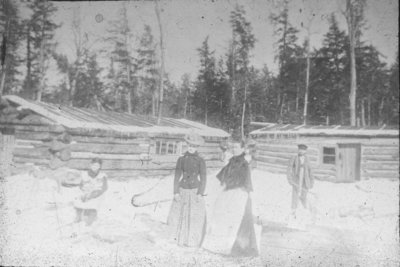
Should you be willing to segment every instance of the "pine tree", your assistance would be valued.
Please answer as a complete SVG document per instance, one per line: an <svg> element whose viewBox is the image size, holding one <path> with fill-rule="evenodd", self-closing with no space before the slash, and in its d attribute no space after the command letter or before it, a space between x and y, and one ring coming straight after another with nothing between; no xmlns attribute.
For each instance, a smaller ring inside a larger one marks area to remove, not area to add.
<svg viewBox="0 0 400 267"><path fill-rule="evenodd" d="M246 130L244 125L248 118L249 113L245 111L248 104L249 82L249 67L251 52L254 47L256 40L254 35L252 32L252 27L250 23L246 18L246 13L243 6L237 5L231 13L230 18L230 22L233 34L231 43L232 47L231 52L228 58L228 68L231 68L230 76L232 87L232 94L231 107L241 107L236 109L232 108L232 112L234 116L234 121L235 129L240 128L240 135L242 140L244 140Z"/></svg>
<svg viewBox="0 0 400 267"><path fill-rule="evenodd" d="M288 14L288 2L285 0L282 11L278 14L272 14L270 19L275 28L274 34L278 39L276 43L277 47L277 54L276 58L279 64L278 84L277 85L280 89L278 94L277 101L276 120L281 122L283 118L284 107L288 108L290 104L292 92L297 90L297 88L293 89L294 80L293 72L296 68L298 52L300 48L296 43L298 39L297 36L298 30L290 24Z"/></svg>
<svg viewBox="0 0 400 267"><path fill-rule="evenodd" d="M1 58L0 95L12 92L12 89L19 87L19 82L16 75L20 74L18 68L22 62L17 51L21 43L22 29L23 25L21 23L19 15L18 6L15 2L8 0L4 0L1 2L0 17L0 27L2 34L1 52L0 50Z"/></svg>
<svg viewBox="0 0 400 267"><path fill-rule="evenodd" d="M346 19L348 27L348 35L350 47L350 74L351 80L349 97L350 103L350 122L352 126L356 126L356 113L357 115L356 106L357 93L356 54L356 49L359 44L360 39L361 35L361 29L363 25L364 21L364 11L366 3L366 0L346 0L346 7L343 13Z"/></svg>
<svg viewBox="0 0 400 267"><path fill-rule="evenodd" d="M194 101L198 116L203 115L200 119L207 125L210 111L211 103L213 97L214 89L216 81L216 71L215 62L214 51L210 51L208 43L208 37L206 37L198 51L200 59L200 68L199 73L196 84L196 90L194 95L195 101Z"/></svg>
<svg viewBox="0 0 400 267"><path fill-rule="evenodd" d="M100 79L101 68L98 66L96 54L92 54L86 56L83 60L83 70L79 73L77 81L77 88L76 92L74 96L74 101L77 107L82 107L94 109L99 110L104 110L106 100L105 99L103 84Z"/></svg>
<svg viewBox="0 0 400 267"><path fill-rule="evenodd" d="M332 14L329 20L330 25L328 31L325 35L323 41L322 48L315 52L315 60L313 61L314 71L310 78L311 82L310 87L310 118L312 122L316 124L329 122L329 124L348 124L348 108L349 104L347 96L348 92L349 79L347 73L349 69L349 44L347 36L345 32L339 29L336 17Z"/></svg>
<svg viewBox="0 0 400 267"><path fill-rule="evenodd" d="M146 25L144 27L144 31L140 38L139 47L137 50L137 70L136 75L138 82L138 96L140 100L138 104L139 104L140 113L149 114L156 116L157 96L157 82L159 78L159 72L157 68L156 51L156 45L154 42L154 38L152 34L150 26Z"/></svg>
<svg viewBox="0 0 400 267"><path fill-rule="evenodd" d="M53 41L55 30L61 26L54 23L51 18L58 9L49 1L36 0L29 2L27 6L32 10L32 16L26 21L27 43L27 56L26 60L27 64L27 75L24 82L24 95L31 98L41 101L41 97L45 86L45 76L48 65L48 61L56 47L56 43Z"/></svg>
<svg viewBox="0 0 400 267"><path fill-rule="evenodd" d="M389 78L389 72L385 64L380 59L380 54L374 46L370 45L360 47L356 50L357 54L357 64L356 68L358 85L357 83L358 92L357 95L358 117L361 117L361 126L370 125L377 125L379 122L379 118L375 115L379 115L381 111L379 108L381 101L388 103L387 100L389 100L389 86L388 82Z"/></svg>
<svg viewBox="0 0 400 267"><path fill-rule="evenodd" d="M387 119L388 124L399 126L399 55L397 51L397 57L395 62L392 66L390 70L389 91L388 97L388 101L390 109L388 110L389 116L388 121Z"/></svg>
<svg viewBox="0 0 400 267"><path fill-rule="evenodd" d="M134 90L135 84L134 78L137 66L136 60L133 55L133 50L131 46L131 42L133 38L129 24L127 13L127 9L125 3L120 10L120 17L116 20L111 22L111 26L108 32L110 36L107 40L112 44L111 59L113 61L115 93L118 99L116 100L118 108L119 111L125 111L131 114L134 110L134 100L136 93Z"/></svg>

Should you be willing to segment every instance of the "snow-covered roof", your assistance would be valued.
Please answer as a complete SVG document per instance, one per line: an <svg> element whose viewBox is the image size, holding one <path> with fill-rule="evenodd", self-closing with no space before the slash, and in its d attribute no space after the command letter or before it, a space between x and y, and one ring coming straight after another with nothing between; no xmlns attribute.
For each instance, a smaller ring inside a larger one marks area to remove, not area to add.
<svg viewBox="0 0 400 267"><path fill-rule="evenodd" d="M284 124L265 123L264 125L262 123L252 123L253 125L260 126L265 126L250 133L253 137L266 135L267 134L292 134L300 136L338 136L371 137L399 137L399 129L394 127L382 126L367 126L363 127L347 126L336 125L326 126Z"/></svg>
<svg viewBox="0 0 400 267"><path fill-rule="evenodd" d="M19 109L27 109L50 120L55 124L61 125L67 128L73 129L75 128L108 130L125 133L184 134L194 131L199 134L206 137L227 137L230 135L221 129L209 127L203 124L184 119L162 118L160 124L157 126L157 118L153 116L149 116L108 111L100 111L83 108L79 108L42 102L38 102L24 99L14 95L8 95L2 97L12 103L17 105Z"/></svg>

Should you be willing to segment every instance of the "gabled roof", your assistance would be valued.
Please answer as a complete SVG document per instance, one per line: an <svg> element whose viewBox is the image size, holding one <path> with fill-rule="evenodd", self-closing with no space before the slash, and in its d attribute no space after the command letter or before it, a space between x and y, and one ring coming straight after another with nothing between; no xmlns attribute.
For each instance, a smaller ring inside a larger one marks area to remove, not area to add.
<svg viewBox="0 0 400 267"><path fill-rule="evenodd" d="M37 114L46 118L54 123L69 128L95 129L108 130L119 132L133 133L140 132L178 134L185 134L194 131L202 136L217 137L227 137L230 135L221 129L209 127L203 124L184 119L162 118L159 126L156 124L157 118L152 116L147 116L134 114L122 113L110 111L100 111L83 108L79 108L42 102L38 102L24 99L14 95L8 95L3 98L22 109L27 109Z"/></svg>
<svg viewBox="0 0 400 267"><path fill-rule="evenodd" d="M261 126L264 124L265 127L256 130L249 133L253 136L261 136L267 134L293 134L306 136L352 136L375 137L399 137L399 131L398 127L378 126L367 126L363 127L347 126L336 125L328 126L321 125L317 126L309 125L280 124L269 123L252 123L252 125Z"/></svg>

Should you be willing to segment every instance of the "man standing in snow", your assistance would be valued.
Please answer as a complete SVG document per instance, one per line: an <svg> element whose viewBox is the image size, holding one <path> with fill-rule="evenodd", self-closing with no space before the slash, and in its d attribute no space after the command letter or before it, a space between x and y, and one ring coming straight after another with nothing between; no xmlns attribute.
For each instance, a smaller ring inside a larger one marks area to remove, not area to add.
<svg viewBox="0 0 400 267"><path fill-rule="evenodd" d="M300 200L304 208L308 210L308 205L307 198L308 190L312 188L314 183L314 179L311 170L310 164L307 155L306 157L307 146L303 144L298 144L298 154L291 159L287 171L287 178L289 183L292 187L292 216L296 217L296 212L298 205L299 200Z"/></svg>

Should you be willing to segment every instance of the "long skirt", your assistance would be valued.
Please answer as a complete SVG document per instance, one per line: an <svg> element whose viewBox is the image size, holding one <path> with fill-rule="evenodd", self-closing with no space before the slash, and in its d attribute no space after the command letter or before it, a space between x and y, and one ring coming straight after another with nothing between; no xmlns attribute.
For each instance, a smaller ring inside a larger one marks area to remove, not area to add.
<svg viewBox="0 0 400 267"><path fill-rule="evenodd" d="M251 200L249 197L247 192L241 189L232 189L234 190L223 191L217 198L213 212L210 218L210 222L208 227L206 233L202 247L207 250L217 253L235 256L254 256L258 255L258 241L256 235L253 218Z"/></svg>
<svg viewBox="0 0 400 267"><path fill-rule="evenodd" d="M206 223L206 216L205 203L203 198L197 200L197 189L186 189L180 188L180 193L181 199L178 201L173 201L168 218L168 227L170 238L177 242L177 244L181 246L196 247L200 246L204 236Z"/></svg>

